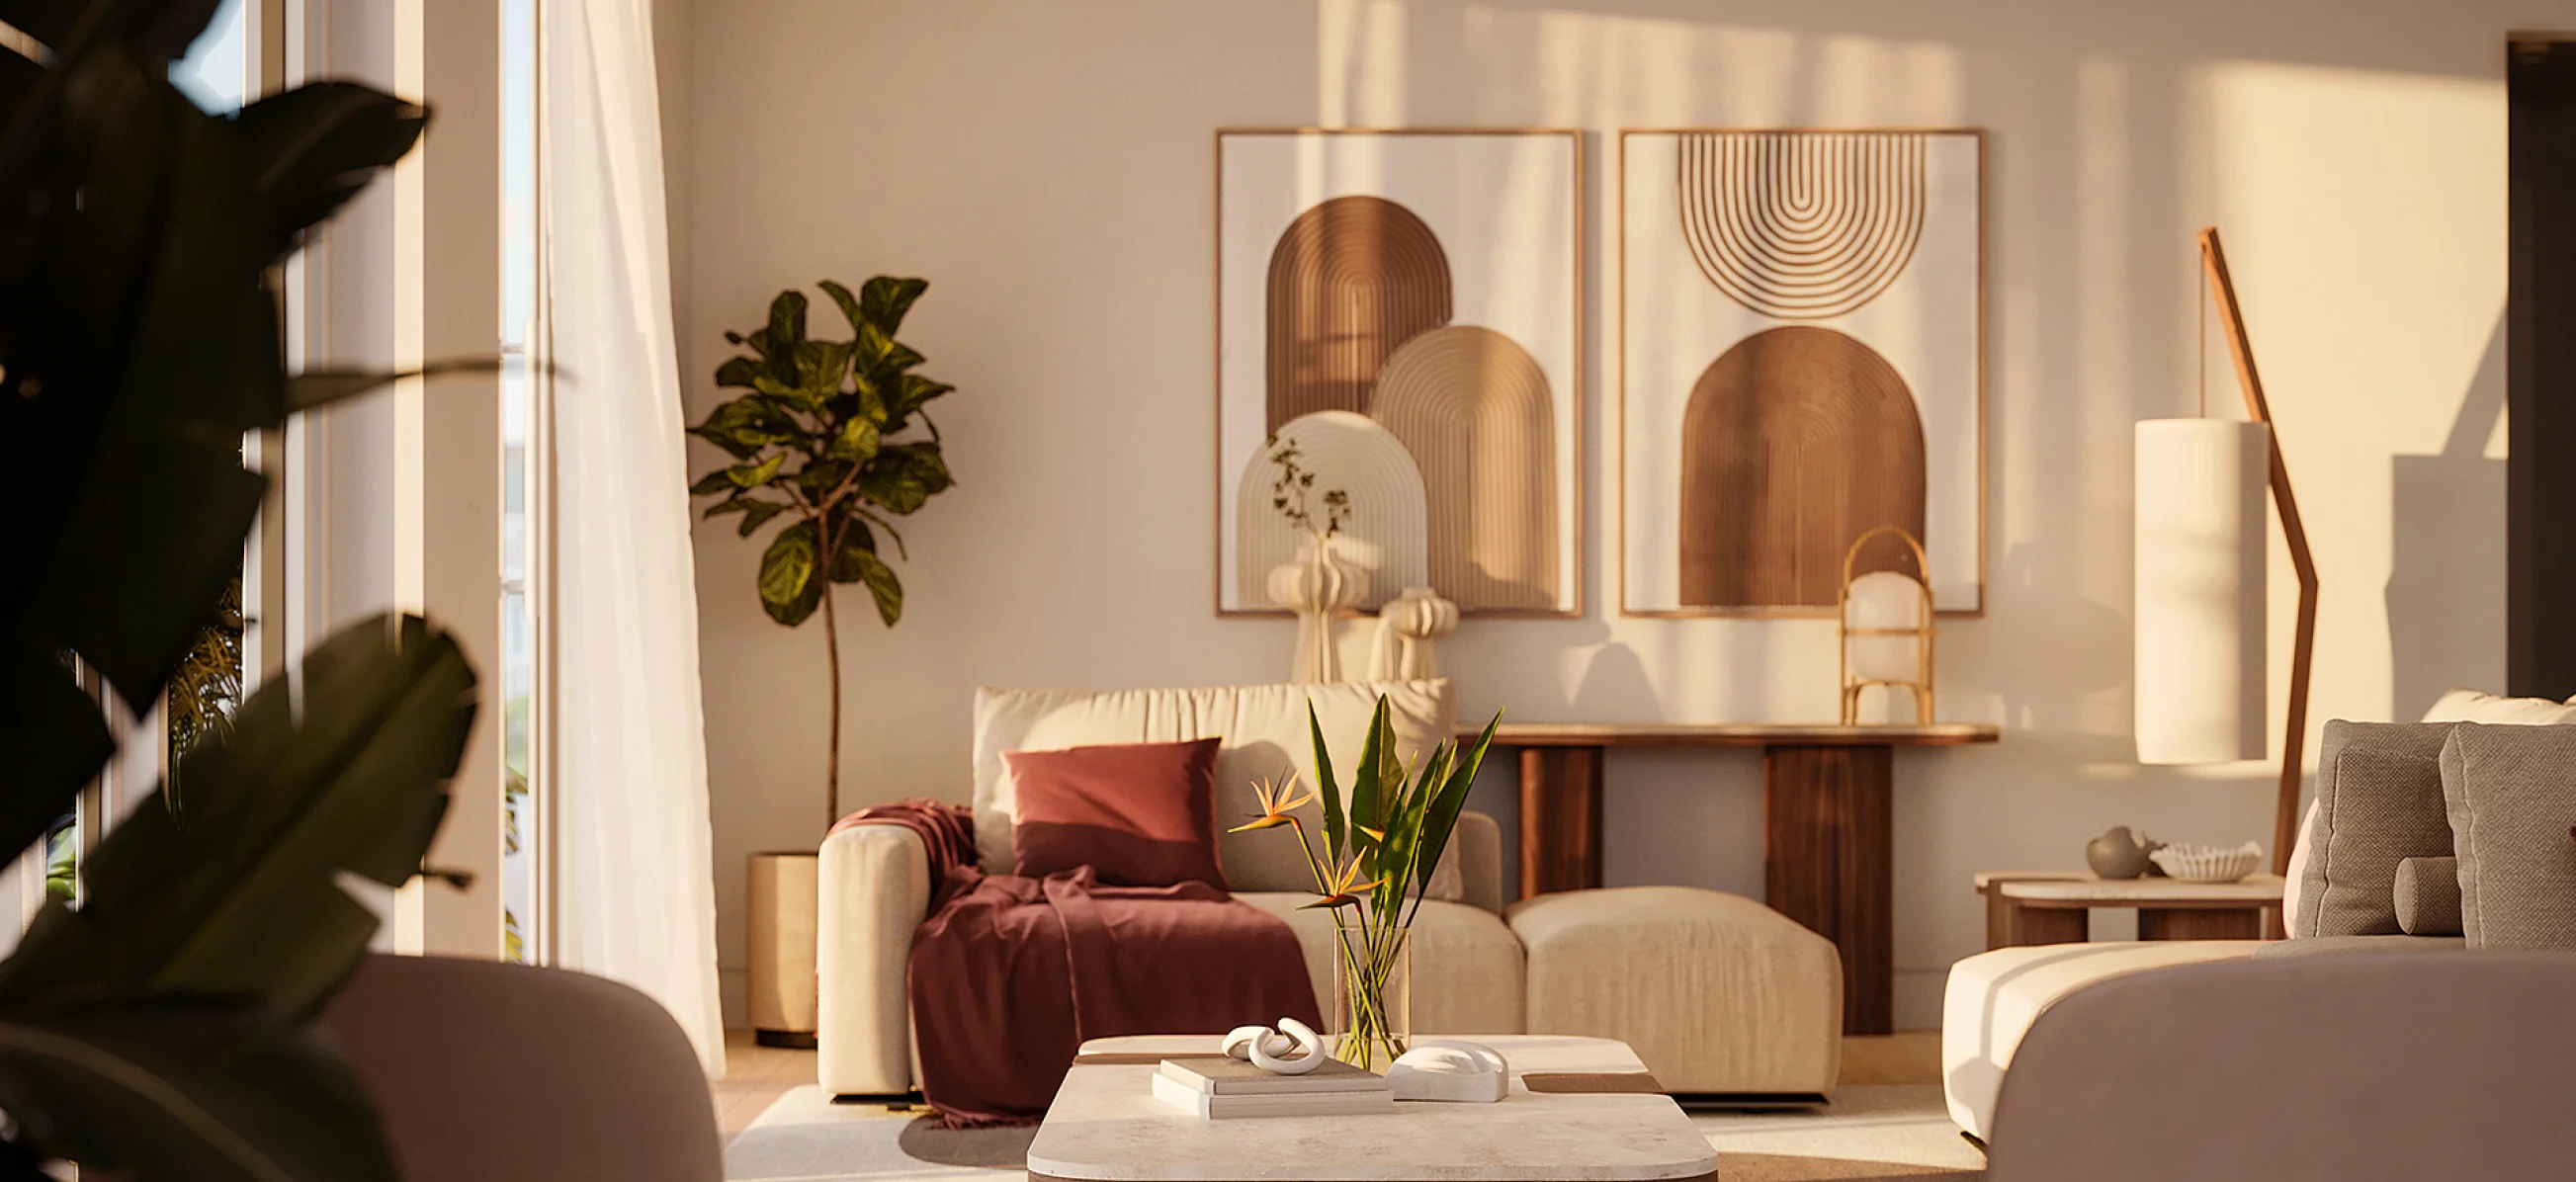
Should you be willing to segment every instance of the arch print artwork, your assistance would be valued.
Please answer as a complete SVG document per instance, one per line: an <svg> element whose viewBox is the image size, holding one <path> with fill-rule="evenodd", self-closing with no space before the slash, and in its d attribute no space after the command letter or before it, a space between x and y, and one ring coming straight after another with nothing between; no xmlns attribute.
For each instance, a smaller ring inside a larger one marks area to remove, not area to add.
<svg viewBox="0 0 2576 1182"><path fill-rule="evenodd" d="M1423 584L1472 613L1567 615L1581 612L1581 143L1573 131L1353 131L1303 130L1218 132L1218 611L1271 613L1266 576L1305 540L1272 509L1271 440L1294 440L1316 488L1347 491L1352 511L1332 545L1346 563L1371 572L1365 611Z"/></svg>
<svg viewBox="0 0 2576 1182"><path fill-rule="evenodd" d="M1620 133L1620 596L1625 615L1831 615L1850 543L1873 528L1898 525L1924 541L1937 608L1950 615L1982 613L1984 556L1982 134L1973 130L1631 130Z"/></svg>

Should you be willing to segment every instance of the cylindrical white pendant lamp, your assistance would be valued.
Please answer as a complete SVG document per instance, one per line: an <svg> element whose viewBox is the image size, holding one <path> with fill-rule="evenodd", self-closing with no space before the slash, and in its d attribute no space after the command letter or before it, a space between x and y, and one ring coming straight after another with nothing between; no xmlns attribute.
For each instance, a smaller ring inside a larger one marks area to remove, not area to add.
<svg viewBox="0 0 2576 1182"><path fill-rule="evenodd" d="M2266 755L2266 525L2269 431L2262 423L2202 419L2171 419L2138 422L2135 439L2135 728L2139 762L2146 764L2188 764L2260 759Z"/></svg>

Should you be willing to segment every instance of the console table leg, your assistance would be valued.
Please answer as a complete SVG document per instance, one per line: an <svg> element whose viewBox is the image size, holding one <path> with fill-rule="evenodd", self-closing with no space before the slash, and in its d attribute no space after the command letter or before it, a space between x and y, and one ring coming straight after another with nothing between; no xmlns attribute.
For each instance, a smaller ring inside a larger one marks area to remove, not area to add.
<svg viewBox="0 0 2576 1182"><path fill-rule="evenodd" d="M1521 750L1520 893L1524 899L1551 892L1600 887L1602 883L1602 747L1533 747Z"/></svg>
<svg viewBox="0 0 2576 1182"><path fill-rule="evenodd" d="M1766 748L1766 892L1768 905L1835 942L1842 958L1846 1034L1875 1035L1892 1031L1892 746L1785 746Z"/></svg>

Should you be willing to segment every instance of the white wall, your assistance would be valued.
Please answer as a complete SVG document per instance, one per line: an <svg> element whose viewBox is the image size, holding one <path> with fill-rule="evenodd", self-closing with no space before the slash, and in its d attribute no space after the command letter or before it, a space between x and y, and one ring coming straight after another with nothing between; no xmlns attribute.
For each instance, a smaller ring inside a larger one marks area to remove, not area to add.
<svg viewBox="0 0 2576 1182"><path fill-rule="evenodd" d="M2176 840L2268 840L2272 775L2263 765L2181 770L2136 767L2130 744L2130 424L2194 408L2196 227L2222 224L2325 582L2315 717L2385 718L2418 712L2443 685L2502 680L2501 338L2505 236L2504 32L2576 25L2576 4L2459 0L2287 0L2271 3L1689 3L1678 0L701 1L690 16L692 217L680 319L693 415L712 405L723 329L752 327L779 288L891 271L934 280L906 335L960 391L937 410L961 484L909 523L908 616L891 633L864 622L846 638L845 804L968 793L969 694L976 684L1107 686L1269 680L1286 667L1288 624L1212 617L1211 129L1220 125L1559 125L1591 131L1585 619L1468 624L1441 653L1472 714L1506 706L1520 720L1819 720L1835 708L1829 623L1619 619L1609 567L1612 397L1609 131L1656 125L1974 125L1989 128L1990 614L1943 631L1942 715L2006 725L2000 747L1901 756L1896 811L1898 1021L1931 1026L1946 964L1983 946L1974 870L2079 865L2081 841L2116 821ZM822 632L773 626L752 594L757 550L726 523L699 532L699 583L724 963L738 985L742 855L811 843L825 752ZM1607 845L1609 882L1694 884L1760 894L1759 760L1740 753L1614 753ZM2291 584L2275 562L2275 671L2286 663ZM1511 824L1509 768L1482 795ZM2214 343L2213 405L2235 405Z"/></svg>

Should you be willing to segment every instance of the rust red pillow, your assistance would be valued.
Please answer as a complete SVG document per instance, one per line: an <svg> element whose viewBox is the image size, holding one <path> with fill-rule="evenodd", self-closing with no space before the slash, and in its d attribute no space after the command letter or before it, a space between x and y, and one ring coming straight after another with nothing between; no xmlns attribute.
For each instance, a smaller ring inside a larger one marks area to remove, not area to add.
<svg viewBox="0 0 2576 1182"><path fill-rule="evenodd" d="M1090 746L1048 751L1009 751L1002 754L1014 801L1013 849L1019 875L1038 877L1084 865L1093 866L1100 883L1131 886L1165 886L1191 880L1226 887L1217 853L1212 786L1219 740L1211 738L1181 742Z"/></svg>

